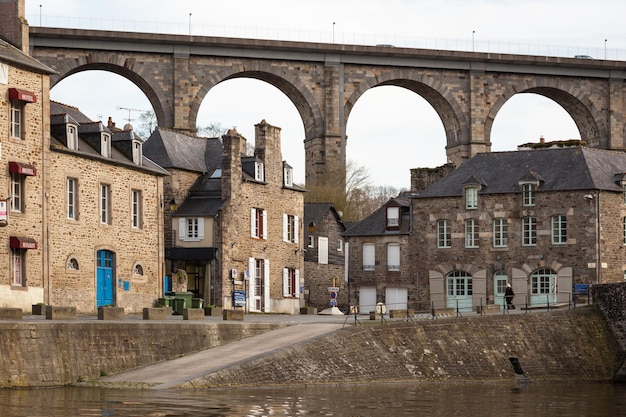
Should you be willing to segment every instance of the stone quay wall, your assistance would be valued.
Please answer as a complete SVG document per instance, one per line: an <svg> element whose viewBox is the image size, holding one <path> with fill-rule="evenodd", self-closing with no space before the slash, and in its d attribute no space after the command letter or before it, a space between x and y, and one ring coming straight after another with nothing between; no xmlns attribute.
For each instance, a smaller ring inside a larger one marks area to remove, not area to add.
<svg viewBox="0 0 626 417"><path fill-rule="evenodd" d="M624 354L621 368L617 373L616 380L626 383L626 283L615 283L611 284L605 284L592 286L592 297L595 303L601 310Z"/></svg>
<svg viewBox="0 0 626 417"><path fill-rule="evenodd" d="M517 358L527 378L533 382L612 381L622 359L622 353L601 313L594 306L567 311L475 317L449 318L408 322L356 326L311 343L304 344L264 357L228 368L184 384L180 388L224 388L228 387L327 384L354 384L382 382L483 382L514 381L518 379L509 358Z"/></svg>

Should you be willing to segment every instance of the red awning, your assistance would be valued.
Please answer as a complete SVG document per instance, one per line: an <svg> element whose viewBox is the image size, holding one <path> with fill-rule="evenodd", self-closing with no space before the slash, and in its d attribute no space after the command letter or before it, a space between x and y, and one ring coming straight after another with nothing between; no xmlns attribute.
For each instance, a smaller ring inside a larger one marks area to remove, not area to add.
<svg viewBox="0 0 626 417"><path fill-rule="evenodd" d="M38 247L37 241L31 238L10 236L10 246L11 248L28 249L37 249Z"/></svg>
<svg viewBox="0 0 626 417"><path fill-rule="evenodd" d="M31 165L23 163L10 161L9 164L9 173L15 173L23 175L32 176L36 176L37 172L35 167Z"/></svg>
<svg viewBox="0 0 626 417"><path fill-rule="evenodd" d="M9 88L9 99L14 100L18 100L30 103L35 103L36 101L36 95L33 93L28 91L22 90L15 88Z"/></svg>

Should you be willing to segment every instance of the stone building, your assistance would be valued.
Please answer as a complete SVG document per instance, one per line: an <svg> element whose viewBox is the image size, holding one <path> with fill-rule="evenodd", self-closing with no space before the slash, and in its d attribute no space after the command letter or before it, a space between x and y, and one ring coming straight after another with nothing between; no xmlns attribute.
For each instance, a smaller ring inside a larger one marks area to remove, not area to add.
<svg viewBox="0 0 626 417"><path fill-rule="evenodd" d="M320 311L336 305L341 311L346 311L349 305L348 300L347 280L345 273L345 258L347 249L342 235L346 228L339 213L331 203L304 203L304 222L303 226L306 240L303 246L304 254L304 269L306 278L305 297L306 305L316 308Z"/></svg>
<svg viewBox="0 0 626 417"><path fill-rule="evenodd" d="M185 270L190 278L188 289L205 300L205 304L212 304L226 308L241 307L250 312L272 312L294 314L304 305L303 242L302 222L303 214L303 189L293 184L293 169L282 160L280 145L280 129L263 121L255 126L255 144L254 155L246 155L247 140L233 129L220 139L196 138L157 129L144 146L145 154L170 171L171 177L165 188L166 198L172 197L172 209L167 216L170 240L165 240L169 272Z"/></svg>
<svg viewBox="0 0 626 417"><path fill-rule="evenodd" d="M124 307L126 312L136 313L151 305L162 295L161 278L164 274L163 245L163 179L169 173L142 155L142 141L134 135L131 125L119 130L111 121L106 127L101 121L92 121L74 107L52 102L50 120L51 138L49 158L50 168L47 175L49 213L47 227L49 231L50 283L46 299L49 304L76 306L79 312L94 313L99 306L112 304Z"/></svg>
<svg viewBox="0 0 626 417"><path fill-rule="evenodd" d="M506 284L511 283L515 293L514 304L522 307L566 303L572 299L572 284L618 282L624 280L626 269L626 153L580 147L570 147L478 154L414 197L412 206L413 232L408 240L409 252L407 259L414 267L419 289L418 308L422 310L445 307L468 311L485 304L502 304Z"/></svg>
<svg viewBox="0 0 626 417"><path fill-rule="evenodd" d="M377 303L383 302L388 310L400 310L415 307L417 290L413 263L415 256L408 244L412 228L410 193L404 193L399 196L391 199L381 207L363 220L351 227L343 234L349 251L347 266L348 288L351 305L358 305L358 312L365 315L374 310Z"/></svg>
<svg viewBox="0 0 626 417"><path fill-rule="evenodd" d="M18 17L24 14L24 1L0 1L0 164L3 168L0 177L0 271L0 307L14 307L30 311L31 305L46 300L46 289L49 283L49 259L45 244L47 238L46 221L50 204L46 190L48 164L47 151L49 144L49 77L54 71L28 56L28 24Z"/></svg>

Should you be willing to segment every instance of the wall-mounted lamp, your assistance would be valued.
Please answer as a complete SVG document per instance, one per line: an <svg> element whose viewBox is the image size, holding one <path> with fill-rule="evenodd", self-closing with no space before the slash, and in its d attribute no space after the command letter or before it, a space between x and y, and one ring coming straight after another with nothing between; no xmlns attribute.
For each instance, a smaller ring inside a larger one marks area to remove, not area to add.
<svg viewBox="0 0 626 417"><path fill-rule="evenodd" d="M298 248L294 250L294 254L298 254L299 251L300 253L300 248Z"/></svg>
<svg viewBox="0 0 626 417"><path fill-rule="evenodd" d="M583 197L585 200L593 200L594 198L594 196L590 194L587 194L583 195Z"/></svg>
<svg viewBox="0 0 626 417"><path fill-rule="evenodd" d="M176 198L172 198L170 202L169 201L169 205L170 211L172 211L173 212L177 210L178 206L175 199Z"/></svg>
<svg viewBox="0 0 626 417"><path fill-rule="evenodd" d="M310 222L308 226L309 233L315 233L316 231L316 224L314 222Z"/></svg>

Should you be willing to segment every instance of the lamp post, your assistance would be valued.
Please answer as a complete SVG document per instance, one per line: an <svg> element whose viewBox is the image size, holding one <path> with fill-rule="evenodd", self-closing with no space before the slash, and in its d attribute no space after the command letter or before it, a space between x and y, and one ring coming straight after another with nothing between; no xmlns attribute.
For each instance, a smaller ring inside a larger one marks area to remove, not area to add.
<svg viewBox="0 0 626 417"><path fill-rule="evenodd" d="M472 52L475 52L475 30L473 30L472 33Z"/></svg>
<svg viewBox="0 0 626 417"><path fill-rule="evenodd" d="M604 42L604 59L607 60L607 43L608 39L605 39Z"/></svg>

